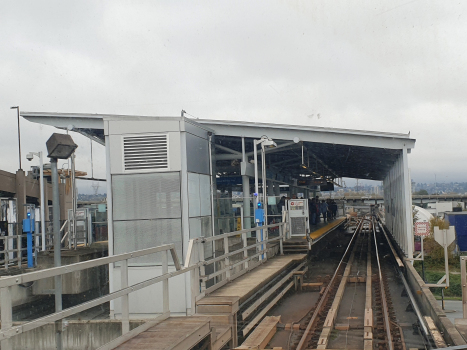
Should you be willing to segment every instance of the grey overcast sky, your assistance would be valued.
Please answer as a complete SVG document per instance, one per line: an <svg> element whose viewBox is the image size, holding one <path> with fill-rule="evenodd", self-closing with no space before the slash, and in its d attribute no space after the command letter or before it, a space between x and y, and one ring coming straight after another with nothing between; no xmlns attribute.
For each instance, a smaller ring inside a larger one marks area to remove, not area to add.
<svg viewBox="0 0 467 350"><path fill-rule="evenodd" d="M242 120L409 133L418 142L409 159L412 177L417 182L433 182L436 173L438 182L467 181L466 153L463 149L466 130L467 56L467 1L381 1L315 0L219 1L4 1L0 1L0 80L1 170L14 171L18 168L16 114L9 106L19 105L25 111L109 113L145 115L179 115L182 109L199 118ZM55 129L21 119L23 168L30 168L25 156L28 151L45 150L45 142ZM79 146L77 169L91 172L89 140L73 133ZM94 145L95 177L105 177L105 162L103 146Z"/></svg>

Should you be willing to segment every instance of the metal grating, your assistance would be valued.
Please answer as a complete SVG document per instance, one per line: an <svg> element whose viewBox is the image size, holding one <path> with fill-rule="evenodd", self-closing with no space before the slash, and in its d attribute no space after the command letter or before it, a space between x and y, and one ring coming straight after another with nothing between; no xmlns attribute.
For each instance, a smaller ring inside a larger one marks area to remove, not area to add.
<svg viewBox="0 0 467 350"><path fill-rule="evenodd" d="M291 217L291 234L294 235L303 235L303 237L306 233L306 228L305 217Z"/></svg>
<svg viewBox="0 0 467 350"><path fill-rule="evenodd" d="M124 167L126 171L139 170L152 170L150 169L164 170L168 170L168 142L166 134L160 134L156 135L132 136L123 136Z"/></svg>
<svg viewBox="0 0 467 350"><path fill-rule="evenodd" d="M114 221L114 253L117 254L129 252L146 248L155 247L165 244L174 243L178 257L181 261L183 260L182 249L182 230L181 219L155 219L151 220L119 221ZM130 266L145 265L156 265L161 263L161 254L157 253L128 260ZM168 262L172 262L171 257Z"/></svg>
<svg viewBox="0 0 467 350"><path fill-rule="evenodd" d="M113 215L113 221L128 220L167 218L177 218L181 217L181 211L180 176L178 172L162 172L160 173L130 174L122 175L112 175Z"/></svg>

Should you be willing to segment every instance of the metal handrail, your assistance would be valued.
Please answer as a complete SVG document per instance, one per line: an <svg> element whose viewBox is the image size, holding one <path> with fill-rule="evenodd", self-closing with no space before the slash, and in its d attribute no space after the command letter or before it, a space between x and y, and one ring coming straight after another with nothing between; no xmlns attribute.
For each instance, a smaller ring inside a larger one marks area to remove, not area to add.
<svg viewBox="0 0 467 350"><path fill-rule="evenodd" d="M191 239L188 246L185 262L185 268L196 267L191 272L192 305L195 305L196 301L245 273L267 261L267 252L271 249L266 246L272 242L279 241L280 254L283 255L283 243L285 239L289 237L290 232L286 230L287 226L285 222L273 224L246 229L208 237L202 237ZM262 230L266 230L279 227L279 236L264 239L248 246L247 233ZM224 254L206 260L204 255L205 243L212 243L223 239ZM229 242L230 237L241 237L242 248L230 251ZM211 265L224 260L224 267L210 274L206 274L206 265ZM206 283L209 280L222 275L222 280L207 288ZM243 253L243 259L234 263L231 262L231 257ZM256 248L256 253L251 256L248 255L248 251ZM243 269L234 273L234 268L243 265ZM254 261L257 257L258 261Z"/></svg>
<svg viewBox="0 0 467 350"><path fill-rule="evenodd" d="M139 257L159 252L173 249L172 255L177 270L181 269L180 263L176 254L174 244L167 244L161 246L139 250L130 253L126 253L105 257L95 259L68 265L41 270L14 276L4 277L0 278L0 288L36 281L42 279L63 275L67 273L79 271L125 260Z"/></svg>
<svg viewBox="0 0 467 350"><path fill-rule="evenodd" d="M0 250L0 254L4 254L4 260L0 260L0 264L3 264L5 269L8 270L10 263L17 262L18 267L21 268L23 261L27 260L26 256L22 256L23 251L27 251L27 247L22 245L22 239L27 237L26 233L16 235L0 236L0 240L3 240L3 250ZM34 243L33 250L36 251L41 247L34 238ZM32 237L40 237L43 235L40 233L33 233ZM9 253L16 253L17 256L13 258L9 258ZM15 240L16 242L16 248L7 249L10 245L10 243L12 247ZM50 245L46 245L46 248L52 246ZM37 254L35 254L35 258L37 261ZM46 235L50 236L50 233L46 233Z"/></svg>
<svg viewBox="0 0 467 350"><path fill-rule="evenodd" d="M264 229L274 228L279 226L283 226L286 224L282 222L281 223L277 223L268 225L255 227L253 228L240 230L213 236L209 237L203 237L195 238L192 240L196 241L199 241L210 242L234 236L240 235L246 233L257 231Z"/></svg>
<svg viewBox="0 0 467 350"><path fill-rule="evenodd" d="M168 279L195 269L196 266L182 269L173 243L160 246L116 255L49 269L27 273L19 275L0 278L1 323L0 338L2 350L8 350L12 348L11 337L42 326L47 323L56 322L64 318L118 298L122 298L122 336L112 341L112 346L122 343L128 339L129 335L134 336L148 328L144 325L140 326L130 332L129 319L129 294L159 282L163 282L163 312L162 319L170 316L169 303L169 289ZM17 285L87 269L110 264L121 261L122 284L119 290L72 307L26 323L18 326L12 326L12 310L11 287ZM128 284L128 260L139 257L148 255L162 252L162 275L154 277L130 286ZM171 252L176 271L168 273L168 258L167 251Z"/></svg>

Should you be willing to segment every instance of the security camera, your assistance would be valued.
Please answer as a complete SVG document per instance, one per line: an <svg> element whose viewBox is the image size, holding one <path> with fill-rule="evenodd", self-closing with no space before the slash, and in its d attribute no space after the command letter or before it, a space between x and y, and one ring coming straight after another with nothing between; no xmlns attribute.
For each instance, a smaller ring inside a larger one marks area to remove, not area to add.
<svg viewBox="0 0 467 350"><path fill-rule="evenodd" d="M34 156L33 153L28 153L26 156L26 158L29 160L27 161L32 161Z"/></svg>

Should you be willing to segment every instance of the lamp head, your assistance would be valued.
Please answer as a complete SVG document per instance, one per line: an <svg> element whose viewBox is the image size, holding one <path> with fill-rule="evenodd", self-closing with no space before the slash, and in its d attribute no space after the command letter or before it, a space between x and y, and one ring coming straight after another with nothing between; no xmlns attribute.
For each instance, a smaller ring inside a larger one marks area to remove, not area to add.
<svg viewBox="0 0 467 350"><path fill-rule="evenodd" d="M48 152L48 157L52 158L61 159L68 159L78 146L74 142L70 135L64 134L55 133L47 140L46 144Z"/></svg>
<svg viewBox="0 0 467 350"><path fill-rule="evenodd" d="M28 161L32 161L32 160L34 156L35 155L31 152L29 152L26 156L26 157Z"/></svg>
<svg viewBox="0 0 467 350"><path fill-rule="evenodd" d="M277 147L277 144L271 139L266 136L262 136L261 141L263 147L272 148Z"/></svg>

